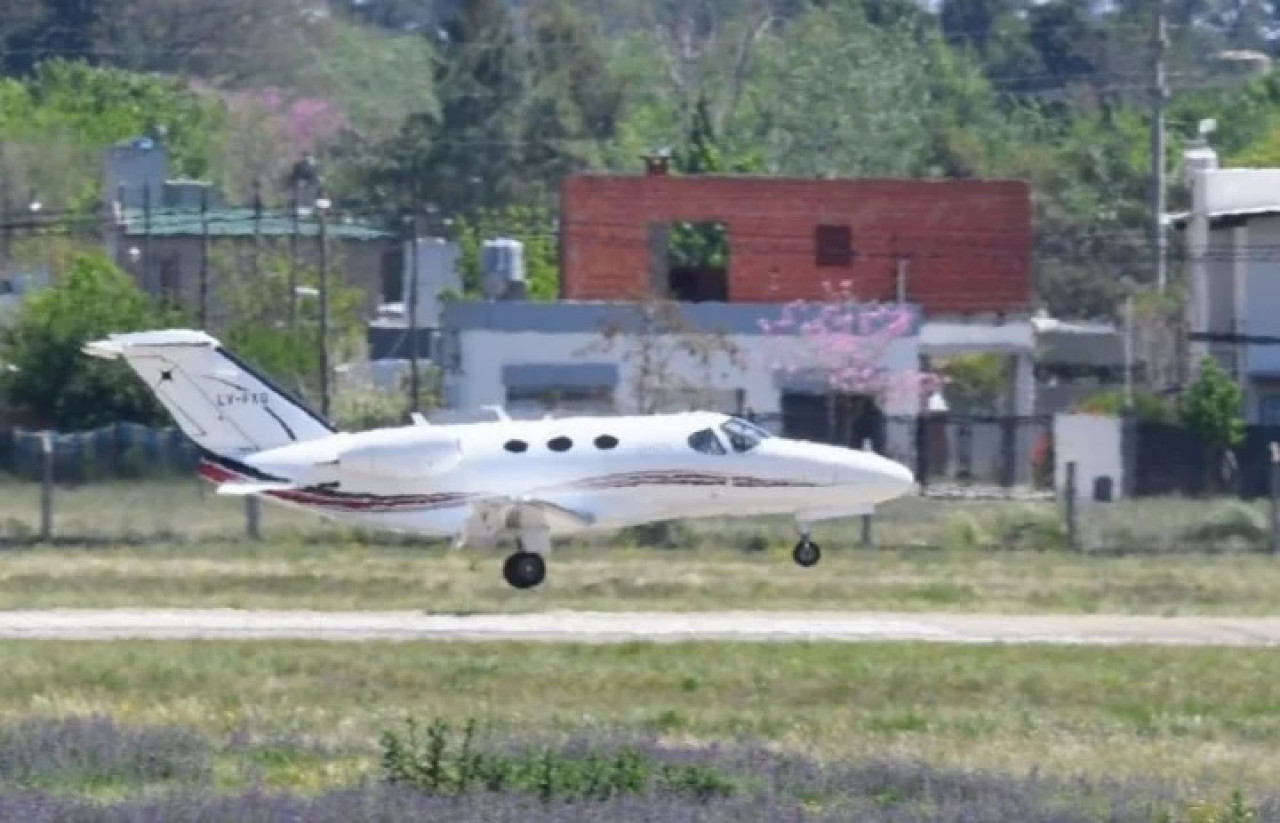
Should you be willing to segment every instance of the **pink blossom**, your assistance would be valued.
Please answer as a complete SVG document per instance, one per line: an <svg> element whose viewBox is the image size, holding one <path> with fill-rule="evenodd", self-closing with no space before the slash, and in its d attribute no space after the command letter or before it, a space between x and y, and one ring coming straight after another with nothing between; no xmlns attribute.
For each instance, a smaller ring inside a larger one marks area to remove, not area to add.
<svg viewBox="0 0 1280 823"><path fill-rule="evenodd" d="M835 285L824 284L824 297L817 301L793 301L782 307L778 320L761 322L762 330L785 339L769 354L778 362L773 366L787 372L812 371L821 374L828 390L837 393L872 395L882 402L901 403L927 396L942 384L937 375L912 369L892 371L883 365L894 342L910 333L914 317L911 310L901 305L858 303L850 281L843 281Z"/></svg>

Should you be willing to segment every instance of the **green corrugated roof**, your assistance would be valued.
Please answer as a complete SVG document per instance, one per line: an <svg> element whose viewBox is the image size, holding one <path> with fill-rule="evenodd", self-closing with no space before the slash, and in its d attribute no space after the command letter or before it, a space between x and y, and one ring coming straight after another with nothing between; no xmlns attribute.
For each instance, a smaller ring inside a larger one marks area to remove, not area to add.
<svg viewBox="0 0 1280 823"><path fill-rule="evenodd" d="M151 236L199 236L204 231L199 210L157 208L152 210L149 219L149 232ZM254 209L250 208L221 208L208 210L208 233L214 237L252 237L255 231ZM326 229L328 235L336 239L371 240L393 237L391 233L363 223L347 222L343 217L329 219ZM264 211L256 229L265 237L290 235L294 231L293 220L289 211ZM147 233L148 220L142 209L127 209L124 214L126 235L139 236ZM298 222L298 231L301 236L313 237L318 235L318 225L314 215L302 215Z"/></svg>

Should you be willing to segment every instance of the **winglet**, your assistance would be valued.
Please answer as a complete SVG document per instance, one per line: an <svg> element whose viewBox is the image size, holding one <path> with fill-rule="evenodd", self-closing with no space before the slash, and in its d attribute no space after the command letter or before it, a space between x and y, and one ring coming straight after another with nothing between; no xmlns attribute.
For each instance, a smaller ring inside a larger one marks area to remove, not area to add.
<svg viewBox="0 0 1280 823"><path fill-rule="evenodd" d="M505 421L510 421L511 419L503 406L499 405L483 405L481 409L492 411L496 416L498 420Z"/></svg>
<svg viewBox="0 0 1280 823"><path fill-rule="evenodd" d="M410 415L412 421L415 426L429 426L430 424L425 416L418 412L412 412Z"/></svg>

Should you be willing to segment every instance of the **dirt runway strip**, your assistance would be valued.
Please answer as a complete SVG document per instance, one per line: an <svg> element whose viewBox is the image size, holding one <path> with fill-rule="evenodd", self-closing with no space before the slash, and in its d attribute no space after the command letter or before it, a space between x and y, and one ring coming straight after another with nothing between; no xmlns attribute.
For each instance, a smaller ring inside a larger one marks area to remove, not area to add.
<svg viewBox="0 0 1280 823"><path fill-rule="evenodd" d="M726 640L768 642L825 641L852 642L907 641L1121 646L1129 645L1280 646L1280 617L1250 618L1099 615L1025 615L751 612L551 612L465 615L418 612L327 612L244 610L114 609L94 610L0 611L0 639L307 639L336 641L405 640L607 642L667 642L697 640Z"/></svg>

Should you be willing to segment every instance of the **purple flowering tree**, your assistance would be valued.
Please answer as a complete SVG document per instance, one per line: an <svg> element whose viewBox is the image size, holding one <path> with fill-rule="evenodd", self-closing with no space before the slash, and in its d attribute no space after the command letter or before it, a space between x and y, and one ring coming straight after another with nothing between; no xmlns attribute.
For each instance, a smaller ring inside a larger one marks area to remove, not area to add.
<svg viewBox="0 0 1280 823"><path fill-rule="evenodd" d="M942 386L941 376L917 369L894 369L886 365L893 343L913 333L914 313L904 305L865 303L858 301L849 281L824 285L824 297L819 300L799 300L786 304L776 319L760 321L762 330L776 339L767 349L771 367L793 375L804 374L819 382L826 391L830 419L844 442L851 442L856 422L873 402L880 406L922 400Z"/></svg>

